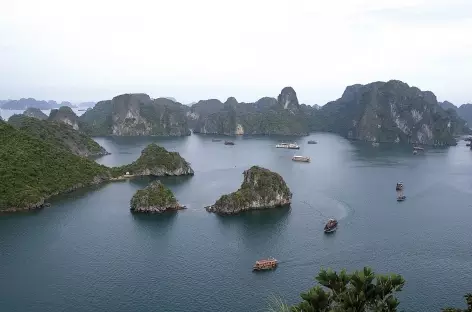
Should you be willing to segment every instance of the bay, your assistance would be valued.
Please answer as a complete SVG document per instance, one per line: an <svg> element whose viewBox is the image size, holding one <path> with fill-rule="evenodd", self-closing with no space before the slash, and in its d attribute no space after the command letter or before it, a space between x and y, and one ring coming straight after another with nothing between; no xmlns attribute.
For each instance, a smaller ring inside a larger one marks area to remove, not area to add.
<svg viewBox="0 0 472 312"><path fill-rule="evenodd" d="M314 277L321 267L352 270L371 265L377 273L395 272L403 275L408 283L399 297L403 311L436 311L445 306L463 306L463 294L470 292L472 271L470 230L472 183L472 153L462 141L458 146L445 149L428 149L422 155L413 155L410 148L387 144L375 148L366 143L351 142L333 134L314 134L304 138L238 137L234 146L226 146L221 142L212 142L212 136L194 135L182 138L95 138L112 154L98 159L99 163L112 166L125 164L135 160L146 145L154 141L171 151L177 151L191 163L196 176L161 179L189 209L173 213L155 216L130 214L129 202L134 192L148 184L149 178L112 183L63 195L53 199L51 207L40 211L0 216L0 303L4 311L262 311L266 311L272 296L280 296L290 303L299 302L299 294L315 284ZM281 174L293 192L293 203L290 208L253 212L223 217L208 213L203 209L225 193L237 190L242 180L242 172L253 165L262 166ZM281 263L275 271L258 274L251 271L254 261L269 256L276 257ZM340 220L339 230L333 235L324 235L323 226L329 216ZM281 141L297 141L301 147L299 151L276 149L275 144ZM404 182L407 201L399 203L395 200L395 183ZM311 156L312 163L291 162L293 154ZM318 145L307 145L307 140L318 140Z"/></svg>

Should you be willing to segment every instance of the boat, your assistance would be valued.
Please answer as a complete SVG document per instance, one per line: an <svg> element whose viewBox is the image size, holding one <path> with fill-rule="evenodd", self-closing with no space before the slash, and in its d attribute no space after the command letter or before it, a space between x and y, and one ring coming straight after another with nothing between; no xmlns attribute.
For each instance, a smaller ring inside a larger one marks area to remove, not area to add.
<svg viewBox="0 0 472 312"><path fill-rule="evenodd" d="M417 146L413 146L414 151L415 150L422 151L424 150L424 148Z"/></svg>
<svg viewBox="0 0 472 312"><path fill-rule="evenodd" d="M317 144L317 141L313 140L310 140L306 143L311 144Z"/></svg>
<svg viewBox="0 0 472 312"><path fill-rule="evenodd" d="M417 149L416 151L415 149L413 152L413 155L417 155L418 153Z"/></svg>
<svg viewBox="0 0 472 312"><path fill-rule="evenodd" d="M329 219L324 228L324 232L327 233L331 233L337 230L338 221L335 219Z"/></svg>
<svg viewBox="0 0 472 312"><path fill-rule="evenodd" d="M396 186L396 191L402 191L403 189L403 183L399 182L401 183L397 183Z"/></svg>
<svg viewBox="0 0 472 312"><path fill-rule="evenodd" d="M372 146L374 147L378 147L379 145L379 143L377 142L372 142Z"/></svg>
<svg viewBox="0 0 472 312"><path fill-rule="evenodd" d="M402 195L403 196L398 196L397 199L398 202L403 201L406 199L406 196Z"/></svg>
<svg viewBox="0 0 472 312"><path fill-rule="evenodd" d="M225 140L224 145L235 145L235 143L231 141L226 141Z"/></svg>
<svg viewBox="0 0 472 312"><path fill-rule="evenodd" d="M276 148L280 148L295 149L299 149L300 147L295 143L280 143L276 145Z"/></svg>
<svg viewBox="0 0 472 312"><path fill-rule="evenodd" d="M212 139L212 142L219 142L222 140L220 139Z"/></svg>
<svg viewBox="0 0 472 312"><path fill-rule="evenodd" d="M303 162L311 162L310 157L306 156L298 156L296 155L292 157L293 162L294 161Z"/></svg>
<svg viewBox="0 0 472 312"><path fill-rule="evenodd" d="M277 267L278 263L278 262L275 258L269 257L268 259L264 259L257 261L253 267L253 271L258 271L275 269Z"/></svg>
<svg viewBox="0 0 472 312"><path fill-rule="evenodd" d="M466 143L466 146L470 147L471 145L471 143Z"/></svg>

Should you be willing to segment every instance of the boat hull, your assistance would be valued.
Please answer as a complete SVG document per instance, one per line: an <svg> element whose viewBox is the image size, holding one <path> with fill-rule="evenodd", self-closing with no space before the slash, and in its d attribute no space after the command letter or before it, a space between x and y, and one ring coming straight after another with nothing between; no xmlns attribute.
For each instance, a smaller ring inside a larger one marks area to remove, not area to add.
<svg viewBox="0 0 472 312"><path fill-rule="evenodd" d="M333 227L335 228L326 229L325 228L324 233L328 234L333 233L337 230L337 227Z"/></svg>

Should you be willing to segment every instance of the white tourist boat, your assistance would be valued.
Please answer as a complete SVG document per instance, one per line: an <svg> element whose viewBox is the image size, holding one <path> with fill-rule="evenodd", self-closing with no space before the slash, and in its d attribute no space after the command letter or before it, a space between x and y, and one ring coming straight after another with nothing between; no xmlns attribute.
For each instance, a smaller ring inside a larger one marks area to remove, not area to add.
<svg viewBox="0 0 472 312"><path fill-rule="evenodd" d="M276 145L276 148L280 148L295 149L299 149L300 147L295 143L280 143Z"/></svg>
<svg viewBox="0 0 472 312"><path fill-rule="evenodd" d="M292 157L293 162L294 161L303 162L309 162L311 161L310 157L306 156L298 156L296 155Z"/></svg>

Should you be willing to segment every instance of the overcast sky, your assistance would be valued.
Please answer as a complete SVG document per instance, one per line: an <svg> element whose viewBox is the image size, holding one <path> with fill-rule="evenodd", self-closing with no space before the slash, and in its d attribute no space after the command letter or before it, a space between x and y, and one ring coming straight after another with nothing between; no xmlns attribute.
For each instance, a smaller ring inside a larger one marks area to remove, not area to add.
<svg viewBox="0 0 472 312"><path fill-rule="evenodd" d="M233 95L240 101L254 101L263 96L276 96L285 85L293 86L301 102L308 104L322 104L339 98L347 85L383 80L398 79L425 90L432 90L440 100L449 100L456 104L472 102L472 0L293 0L289 1L269 0L125 0L0 0L0 99L31 97L42 99L81 101L108 99L120 93L145 92L153 97L171 96L184 103L210 98L224 99Z"/></svg>

